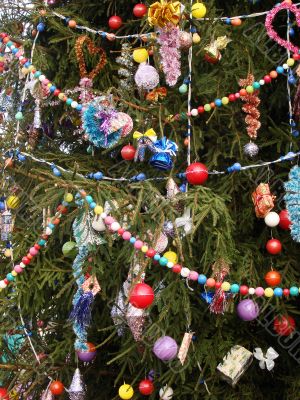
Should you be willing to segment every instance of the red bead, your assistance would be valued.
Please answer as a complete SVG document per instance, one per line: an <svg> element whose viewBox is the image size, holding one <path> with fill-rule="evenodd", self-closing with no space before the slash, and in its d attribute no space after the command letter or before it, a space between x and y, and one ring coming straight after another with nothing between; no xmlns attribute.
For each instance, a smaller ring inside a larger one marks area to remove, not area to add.
<svg viewBox="0 0 300 400"><path fill-rule="evenodd" d="M300 60L300 54L295 54L297 53L293 54L293 59L296 60Z"/></svg>
<svg viewBox="0 0 300 400"><path fill-rule="evenodd" d="M156 252L154 249L148 249L147 253L146 251L146 256L150 258L153 258L155 256Z"/></svg>
<svg viewBox="0 0 300 400"><path fill-rule="evenodd" d="M127 145L123 147L121 151L121 155L124 160L133 160L135 156L136 152L136 148L134 146L130 145Z"/></svg>
<svg viewBox="0 0 300 400"><path fill-rule="evenodd" d="M23 65L29 60L26 58L23 59L19 62Z"/></svg>
<svg viewBox="0 0 300 400"><path fill-rule="evenodd" d="M280 241L277 239L272 239L268 241L266 245L266 248L269 253L270 254L275 255L280 253L282 249L282 245Z"/></svg>
<svg viewBox="0 0 300 400"><path fill-rule="evenodd" d="M205 112L205 110L203 106L199 106L198 109L198 113L201 114Z"/></svg>
<svg viewBox="0 0 300 400"><path fill-rule="evenodd" d="M287 210L282 210L279 214L280 220L279 224L280 228L284 229L285 230L289 230L291 226L291 223L288 212Z"/></svg>
<svg viewBox="0 0 300 400"><path fill-rule="evenodd" d="M1 33L0 35L0 39L1 37L2 39L8 35L5 33Z"/></svg>
<svg viewBox="0 0 300 400"><path fill-rule="evenodd" d="M22 258L22 262L26 265L30 264L30 262L31 260L27 257L26 256Z"/></svg>
<svg viewBox="0 0 300 400"><path fill-rule="evenodd" d="M148 10L146 5L142 3L141 3L134 5L133 12L134 16L138 18L142 18L146 14Z"/></svg>
<svg viewBox="0 0 300 400"><path fill-rule="evenodd" d="M266 75L264 78L265 83L268 83L266 84L271 83L272 79L269 75Z"/></svg>
<svg viewBox="0 0 300 400"><path fill-rule="evenodd" d="M216 282L215 287L216 289L220 289L222 284L222 282Z"/></svg>
<svg viewBox="0 0 300 400"><path fill-rule="evenodd" d="M54 96L58 96L61 92L61 90L57 89L55 89L55 91L53 93Z"/></svg>
<svg viewBox="0 0 300 400"><path fill-rule="evenodd" d="M53 381L50 385L49 390L50 388L51 393L56 396L62 394L64 390L64 386L63 386L62 382L58 381Z"/></svg>
<svg viewBox="0 0 300 400"><path fill-rule="evenodd" d="M236 98L235 94L230 94L228 97L230 102L234 102L236 99Z"/></svg>
<svg viewBox="0 0 300 400"><path fill-rule="evenodd" d="M60 219L59 218L55 218L54 221L51 222L55 225L58 225L60 223Z"/></svg>
<svg viewBox="0 0 300 400"><path fill-rule="evenodd" d="M144 379L146 380L142 380L139 384L139 390L142 395L144 395L148 396L152 394L154 390L154 385L152 381L148 379Z"/></svg>
<svg viewBox="0 0 300 400"><path fill-rule="evenodd" d="M216 283L214 278L209 278L208 280L207 278L206 285L206 286L210 287L214 287Z"/></svg>
<svg viewBox="0 0 300 400"><path fill-rule="evenodd" d="M201 185L205 183L208 178L208 170L206 166L204 164L196 162L197 163L192 163L186 170L186 178L189 183L193 185Z"/></svg>
<svg viewBox="0 0 300 400"><path fill-rule="evenodd" d="M289 296L290 293L289 288L288 290L287 288L283 290L284 297L285 295L286 297Z"/></svg>
<svg viewBox="0 0 300 400"><path fill-rule="evenodd" d="M42 239L47 241L49 238L49 236L45 234L41 235L41 237Z"/></svg>
<svg viewBox="0 0 300 400"><path fill-rule="evenodd" d="M122 25L122 23L123 23L121 18L120 17L115 15L115 16L110 17L108 23L109 27L114 30L115 30L119 29Z"/></svg>
<svg viewBox="0 0 300 400"><path fill-rule="evenodd" d="M9 400L9 397L8 392L6 388L0 388L0 400Z"/></svg>
<svg viewBox="0 0 300 400"><path fill-rule="evenodd" d="M240 294L243 295L247 295L249 291L248 287L245 285L241 285L240 288Z"/></svg>
<svg viewBox="0 0 300 400"><path fill-rule="evenodd" d="M276 333L281 336L289 336L295 331L296 325L294 318L290 316L279 316L274 319L274 324L273 326Z"/></svg>
<svg viewBox="0 0 300 400"><path fill-rule="evenodd" d="M6 278L3 280L6 285L9 285L10 281Z"/></svg>
<svg viewBox="0 0 300 400"><path fill-rule="evenodd" d="M122 228L121 227L118 231L118 234L121 235L126 231Z"/></svg>
<svg viewBox="0 0 300 400"><path fill-rule="evenodd" d="M32 260L33 256L29 253L25 256L30 260Z"/></svg>
<svg viewBox="0 0 300 400"><path fill-rule="evenodd" d="M144 309L147 308L153 303L154 299L154 292L152 288L148 285L144 283L140 283L136 285L135 285L131 293L129 298L129 302L135 307L140 309Z"/></svg>
<svg viewBox="0 0 300 400"><path fill-rule="evenodd" d="M268 286L274 287L279 285L281 282L281 274L277 271L269 271L265 276L265 280Z"/></svg>
<svg viewBox="0 0 300 400"><path fill-rule="evenodd" d="M68 212L68 208L62 205L60 205L57 207L57 211L58 211L62 214L66 214Z"/></svg>
<svg viewBox="0 0 300 400"><path fill-rule="evenodd" d="M37 244L35 244L34 247L35 249L40 250L41 248L41 246Z"/></svg>
<svg viewBox="0 0 300 400"><path fill-rule="evenodd" d="M182 269L181 265L177 264L176 264L172 267L172 271L175 273L180 274L180 273Z"/></svg>

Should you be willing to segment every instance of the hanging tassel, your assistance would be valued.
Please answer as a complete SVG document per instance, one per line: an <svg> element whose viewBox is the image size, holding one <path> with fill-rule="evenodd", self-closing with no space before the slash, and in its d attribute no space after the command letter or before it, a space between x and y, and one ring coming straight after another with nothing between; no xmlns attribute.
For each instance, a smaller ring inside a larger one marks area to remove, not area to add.
<svg viewBox="0 0 300 400"><path fill-rule="evenodd" d="M219 314L224 314L227 308L228 304L228 298L225 292L220 288L218 289L217 289L210 305L209 308L212 313ZM216 262L215 263L213 267L214 277L215 278L217 282L223 282L224 279L227 274L228 276L229 270L229 266L224 260L220 260Z"/></svg>
<svg viewBox="0 0 300 400"><path fill-rule="evenodd" d="M36 105L34 111L34 116L33 127L37 129L41 128L42 127L41 114L41 108L40 103L41 105L41 100L37 99L36 98L35 103Z"/></svg>
<svg viewBox="0 0 300 400"><path fill-rule="evenodd" d="M69 398L71 400L85 400L85 392L86 392L84 383L83 382L80 372L81 371L77 368L73 376L71 384L68 390Z"/></svg>
<svg viewBox="0 0 300 400"><path fill-rule="evenodd" d="M92 292L87 292L81 294L77 302L74 306L69 318L71 321L76 322L77 325L82 329L86 328L91 322L91 306L93 302L94 298L94 296Z"/></svg>

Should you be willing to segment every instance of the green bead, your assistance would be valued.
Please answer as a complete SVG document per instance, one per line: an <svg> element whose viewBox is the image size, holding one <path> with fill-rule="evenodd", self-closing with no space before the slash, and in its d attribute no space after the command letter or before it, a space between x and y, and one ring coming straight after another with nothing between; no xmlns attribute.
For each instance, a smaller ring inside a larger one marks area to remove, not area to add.
<svg viewBox="0 0 300 400"><path fill-rule="evenodd" d="M41 246L44 246L46 244L46 240L42 239L37 243Z"/></svg>
<svg viewBox="0 0 300 400"><path fill-rule="evenodd" d="M254 90L253 86L250 86L250 85L246 87L246 89L247 93L251 94L252 92L253 94Z"/></svg>
<svg viewBox="0 0 300 400"><path fill-rule="evenodd" d="M66 100L66 104L70 106L72 104L73 100L70 98L69 98Z"/></svg>
<svg viewBox="0 0 300 400"><path fill-rule="evenodd" d="M222 103L223 105L227 105L229 102L229 98L227 97L223 97L222 99Z"/></svg>
<svg viewBox="0 0 300 400"><path fill-rule="evenodd" d="M21 111L20 111L16 113L15 116L16 120L20 121L21 120L23 119L23 115Z"/></svg>
<svg viewBox="0 0 300 400"><path fill-rule="evenodd" d="M204 110L207 112L211 111L211 107L210 104L205 104L204 106Z"/></svg>
<svg viewBox="0 0 300 400"><path fill-rule="evenodd" d="M186 93L188 89L186 84L182 84L179 88L179 93L184 94Z"/></svg>
<svg viewBox="0 0 300 400"><path fill-rule="evenodd" d="M299 289L296 287L291 287L290 290L290 295L293 296L298 296L299 294Z"/></svg>
<svg viewBox="0 0 300 400"><path fill-rule="evenodd" d="M260 89L260 83L258 82L254 82L253 84L253 88L256 90Z"/></svg>
<svg viewBox="0 0 300 400"><path fill-rule="evenodd" d="M159 261L159 264L162 266L166 266L168 263L168 259L165 257L161 257Z"/></svg>

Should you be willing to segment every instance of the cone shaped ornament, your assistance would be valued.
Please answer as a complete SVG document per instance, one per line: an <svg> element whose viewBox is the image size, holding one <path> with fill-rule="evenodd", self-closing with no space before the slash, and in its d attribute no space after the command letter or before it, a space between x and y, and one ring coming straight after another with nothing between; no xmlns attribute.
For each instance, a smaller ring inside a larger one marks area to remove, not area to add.
<svg viewBox="0 0 300 400"><path fill-rule="evenodd" d="M80 372L81 371L77 368L74 373L72 381L68 391L69 397L70 400L85 400L85 388Z"/></svg>
<svg viewBox="0 0 300 400"><path fill-rule="evenodd" d="M47 389L42 393L41 400L54 400L54 396L51 392L49 388Z"/></svg>

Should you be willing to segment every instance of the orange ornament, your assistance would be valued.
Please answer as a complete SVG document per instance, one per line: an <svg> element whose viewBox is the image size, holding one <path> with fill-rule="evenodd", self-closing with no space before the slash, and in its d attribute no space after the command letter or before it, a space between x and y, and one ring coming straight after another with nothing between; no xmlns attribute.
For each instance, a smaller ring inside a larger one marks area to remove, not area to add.
<svg viewBox="0 0 300 400"><path fill-rule="evenodd" d="M278 271L270 270L265 276L265 280L268 286L273 287L278 286L281 282L281 275Z"/></svg>
<svg viewBox="0 0 300 400"><path fill-rule="evenodd" d="M6 159L4 163L5 163L5 168L12 168L14 166L14 162L12 158L7 158L9 159Z"/></svg>
<svg viewBox="0 0 300 400"><path fill-rule="evenodd" d="M242 20L239 18L235 18L231 20L231 25L236 26L240 26L242 24Z"/></svg>
<svg viewBox="0 0 300 400"><path fill-rule="evenodd" d="M75 20L71 20L68 22L68 26L71 28L76 28L77 24Z"/></svg>
<svg viewBox="0 0 300 400"><path fill-rule="evenodd" d="M75 48L76 57L79 65L79 69L81 78L86 77L93 80L100 71L105 65L107 61L106 58L106 54L104 50L100 47L96 47L92 40L87 36L84 35L79 37L76 41ZM84 43L86 43L88 52L91 54L100 54L100 60L96 66L91 72L87 72L86 66L84 58L83 47Z"/></svg>
<svg viewBox="0 0 300 400"><path fill-rule="evenodd" d="M64 390L64 385L59 381L53 381L50 386L50 388L49 388L52 394L56 396L62 394Z"/></svg>

